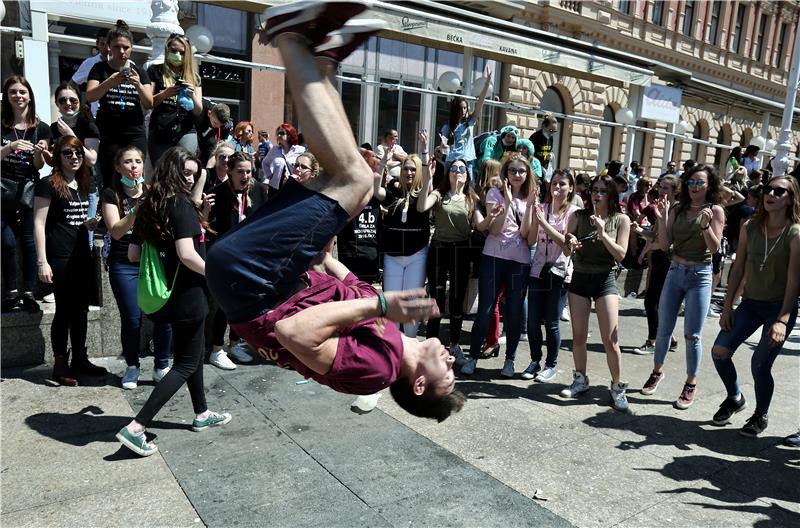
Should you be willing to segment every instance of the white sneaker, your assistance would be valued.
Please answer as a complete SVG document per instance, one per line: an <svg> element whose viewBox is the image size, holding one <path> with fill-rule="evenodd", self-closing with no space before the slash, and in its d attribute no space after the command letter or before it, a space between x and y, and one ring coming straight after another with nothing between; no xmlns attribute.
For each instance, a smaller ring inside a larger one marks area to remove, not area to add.
<svg viewBox="0 0 800 528"><path fill-rule="evenodd" d="M507 339L505 335L501 335L501 336L498 341L498 344L505 346L506 344Z"/></svg>
<svg viewBox="0 0 800 528"><path fill-rule="evenodd" d="M154 368L152 376L153 381L157 383L161 381L166 374L170 371L171 368L172 367L168 366L162 369L158 368Z"/></svg>
<svg viewBox="0 0 800 528"><path fill-rule="evenodd" d="M474 374L476 368L477 360L472 358L470 358L461 368L460 373L466 375L470 375Z"/></svg>
<svg viewBox="0 0 800 528"><path fill-rule="evenodd" d="M626 397L626 390L628 386L628 383L622 382L612 383L609 391L612 401L612 406L614 409L627 414L632 414L629 404Z"/></svg>
<svg viewBox="0 0 800 528"><path fill-rule="evenodd" d="M46 303L55 303L55 297L54 293L49 293L51 294L45 295L42 299L42 301Z"/></svg>
<svg viewBox="0 0 800 528"><path fill-rule="evenodd" d="M566 304L563 309L560 316L560 320L566 322L570 322L571 320L569 309L569 308Z"/></svg>
<svg viewBox="0 0 800 528"><path fill-rule="evenodd" d="M589 390L589 377L579 371L573 371L573 381L570 387L563 389L560 393L562 397L569 398L573 398Z"/></svg>
<svg viewBox="0 0 800 528"><path fill-rule="evenodd" d="M230 347L228 352L234 359L240 363L249 363L254 360L253 356L249 352L249 345L243 340L239 340L237 343Z"/></svg>
<svg viewBox="0 0 800 528"><path fill-rule="evenodd" d="M707 318L720 318L720 313L716 311L713 307L710 306L707 313Z"/></svg>
<svg viewBox="0 0 800 528"><path fill-rule="evenodd" d="M365 414L371 412L376 406L381 395L379 392L371 395L362 395L357 397L355 401L351 405L351 411L352 411L358 414Z"/></svg>
<svg viewBox="0 0 800 528"><path fill-rule="evenodd" d="M140 373L139 367L133 366L128 366L122 378L122 388L129 390L136 389L138 385L138 380Z"/></svg>
<svg viewBox="0 0 800 528"><path fill-rule="evenodd" d="M513 378L515 374L515 366L513 360L505 360L504 365L500 373L504 377L509 378Z"/></svg>
<svg viewBox="0 0 800 528"><path fill-rule="evenodd" d="M557 371L555 367L546 367L535 377L535 381L540 382L549 382L553 380L557 375Z"/></svg>
<svg viewBox="0 0 800 528"><path fill-rule="evenodd" d="M522 332L520 336L520 342L527 342L529 341L527 332Z"/></svg>
<svg viewBox="0 0 800 528"><path fill-rule="evenodd" d="M454 363L455 367L461 367L468 361L464 354L462 349L459 344L455 344L450 347L449 354L455 358L455 362Z"/></svg>
<svg viewBox="0 0 800 528"><path fill-rule="evenodd" d="M212 365L224 370L232 370L236 369L236 365L228 358L227 353L223 350L221 350L216 352L212 352L210 356L209 361Z"/></svg>
<svg viewBox="0 0 800 528"><path fill-rule="evenodd" d="M537 373L541 370L540 363L537 361L531 361L527 368L523 372L521 375L522 379L529 380L534 379Z"/></svg>

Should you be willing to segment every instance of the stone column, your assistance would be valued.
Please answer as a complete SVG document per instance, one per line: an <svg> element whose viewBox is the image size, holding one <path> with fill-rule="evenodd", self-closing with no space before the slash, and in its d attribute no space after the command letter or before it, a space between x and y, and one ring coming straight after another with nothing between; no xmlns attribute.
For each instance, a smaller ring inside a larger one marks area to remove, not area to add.
<svg viewBox="0 0 800 528"><path fill-rule="evenodd" d="M144 66L146 68L153 64L162 64L164 61L164 50L167 39L171 34L176 33L182 35L185 33L179 23L178 16L178 0L153 0L151 3L151 8L153 15L151 22L146 29L146 33L151 42L152 48L151 54L148 60Z"/></svg>

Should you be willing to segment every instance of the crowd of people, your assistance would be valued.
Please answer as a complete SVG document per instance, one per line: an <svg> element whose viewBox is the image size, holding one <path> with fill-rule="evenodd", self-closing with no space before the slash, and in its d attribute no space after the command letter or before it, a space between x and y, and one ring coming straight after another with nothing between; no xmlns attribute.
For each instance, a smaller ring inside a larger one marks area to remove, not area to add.
<svg viewBox="0 0 800 528"><path fill-rule="evenodd" d="M653 356L653 370L640 392L653 395L663 379L667 352L679 344L673 333L682 311L687 377L674 406L685 410L695 401L703 352L702 329L709 316L719 318L721 329L712 347L712 359L728 394L712 421L723 426L746 405L731 357L749 335L763 328L752 359L756 406L740 433L755 437L766 428L773 387L771 368L795 322L800 287L800 189L796 175L773 174L759 166L758 148L734 149L723 171L704 163L670 161L659 178L649 178L645 167L611 161L594 176L559 166L553 144L559 120L544 114L541 128L525 140L511 123L476 142L488 81L471 111L467 99L453 97L448 121L434 134L421 129L418 144L400 146L396 129L385 130L378 144L356 146L330 77L346 54L381 28L380 21L349 20L364 7L356 2L317 26L299 16L292 5L272 9L264 32L282 53L300 123L280 123L274 138L248 121L232 122L229 107L204 99L190 41L177 34L167 38L164 63L144 69L130 61L133 39L124 21L97 37L98 55L53 93L60 115L50 126L38 119L33 91L24 77L10 76L2 86L2 243L3 310L37 310L36 281L52 286L56 307L51 333L55 382L76 386L80 376L103 376L107 370L88 361L86 345L87 315L95 285L92 240L105 234L104 259L121 321L121 350L127 364L121 383L126 390L138 387L143 317L153 320L154 389L146 404L116 438L142 456L157 451L143 433L155 415L185 382L190 390L196 432L230 422L231 414L209 411L204 395L203 362L228 370L261 358L278 362L339 391L360 395L358 405L369 411L385 387L408 412L441 421L464 404L452 371L474 376L480 360L506 353L500 376L549 383L556 381L563 323L570 321L574 370L560 396L574 399L591 388L586 368L590 316L593 305L609 369L611 407L630 414L620 346L618 274L622 268L648 269L644 305L648 328L646 341L633 353ZM169 299L151 312L139 302L140 267L156 256L162 263ZM732 258L722 310L715 310L712 298L726 259ZM472 311L478 294L467 354L461 337L464 317ZM348 44L333 49L322 41L334 31L347 31ZM530 360L523 369L516 358L520 341L529 341ZM23 287L17 285L17 247L21 249ZM49 177L38 177L45 164L53 168ZM445 338L441 318L449 319Z"/></svg>

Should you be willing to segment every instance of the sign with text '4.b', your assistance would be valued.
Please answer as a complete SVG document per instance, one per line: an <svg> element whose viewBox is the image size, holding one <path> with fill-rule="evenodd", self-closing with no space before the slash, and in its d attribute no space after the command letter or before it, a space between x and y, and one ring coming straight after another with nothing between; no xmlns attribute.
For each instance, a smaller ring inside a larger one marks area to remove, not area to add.
<svg viewBox="0 0 800 528"><path fill-rule="evenodd" d="M655 85L651 84L643 89L642 103L640 115L641 119L669 123L678 123L680 120L680 113L682 93L680 89L663 85Z"/></svg>

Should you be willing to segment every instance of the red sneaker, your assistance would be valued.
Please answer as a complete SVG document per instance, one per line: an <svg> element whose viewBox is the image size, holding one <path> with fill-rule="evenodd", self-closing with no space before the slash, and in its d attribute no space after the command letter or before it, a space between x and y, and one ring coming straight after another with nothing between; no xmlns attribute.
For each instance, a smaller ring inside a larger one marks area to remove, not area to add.
<svg viewBox="0 0 800 528"><path fill-rule="evenodd" d="M294 33L304 36L309 42L312 47L316 46L330 33L340 28L350 19L366 10L372 3L368 0L345 1L327 0L304 0L271 8L265 12L267 19L262 28L265 32L266 41L271 41L278 35L284 33Z"/></svg>
<svg viewBox="0 0 800 528"><path fill-rule="evenodd" d="M662 372L658 373L652 372L643 387L641 393L645 395L650 395L656 392L657 387L664 377L664 373Z"/></svg>
<svg viewBox="0 0 800 528"><path fill-rule="evenodd" d="M325 57L332 60L337 63L340 63L355 50L371 37L389 26L385 21L377 19L356 19L347 21L345 25L341 28L328 34L319 45L315 47L314 52L315 56L320 57Z"/></svg>

